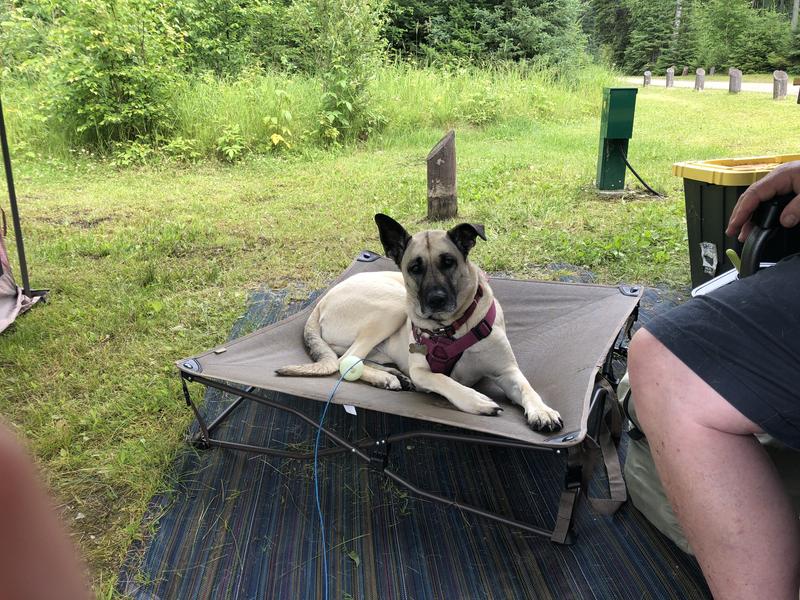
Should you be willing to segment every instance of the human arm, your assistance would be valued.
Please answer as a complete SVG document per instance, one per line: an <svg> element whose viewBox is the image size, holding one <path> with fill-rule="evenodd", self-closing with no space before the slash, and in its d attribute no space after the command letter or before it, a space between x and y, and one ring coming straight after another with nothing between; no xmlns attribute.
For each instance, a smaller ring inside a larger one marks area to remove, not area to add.
<svg viewBox="0 0 800 600"><path fill-rule="evenodd" d="M35 466L14 434L0 422L0 600L52 600L89 600L93 597L89 586L85 567L59 518L46 489L41 482Z"/></svg>

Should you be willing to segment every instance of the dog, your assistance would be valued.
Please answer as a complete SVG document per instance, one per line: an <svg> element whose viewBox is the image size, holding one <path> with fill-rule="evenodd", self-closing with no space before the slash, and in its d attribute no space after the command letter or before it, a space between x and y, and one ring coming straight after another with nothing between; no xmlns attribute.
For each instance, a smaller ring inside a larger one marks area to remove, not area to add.
<svg viewBox="0 0 800 600"><path fill-rule="evenodd" d="M503 410L493 400L471 387L485 377L497 384L511 401L522 407L528 423L534 430L548 432L560 430L564 425L559 413L546 405L521 372L505 332L504 316L485 275L468 257L478 238L486 240L483 225L463 223L448 230L426 230L412 236L395 220L383 214L376 214L375 219L386 256L394 260L400 270L357 274L337 284L314 307L304 328L304 343L314 363L282 367L275 372L284 376L323 376L337 373L341 359L350 356L366 358L360 379L376 387L392 390L414 389L440 394L461 411L473 414L495 416Z"/></svg>

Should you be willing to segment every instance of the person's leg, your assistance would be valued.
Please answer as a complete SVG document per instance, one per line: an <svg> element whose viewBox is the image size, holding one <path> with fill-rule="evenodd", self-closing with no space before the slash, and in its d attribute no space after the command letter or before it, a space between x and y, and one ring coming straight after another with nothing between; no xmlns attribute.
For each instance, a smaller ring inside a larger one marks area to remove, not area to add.
<svg viewBox="0 0 800 600"><path fill-rule="evenodd" d="M753 434L760 433L759 427L740 413L646 330L642 329L634 336L629 353L630 380L638 418L649 442L660 478L715 598L724 600L761 598L797 600L800 586L800 532L797 518L773 465Z"/></svg>
<svg viewBox="0 0 800 600"><path fill-rule="evenodd" d="M48 495L39 481L33 465L12 433L0 423L0 600L51 600L56 598L64 600L88 600L91 596L86 579L85 568L57 518Z"/></svg>

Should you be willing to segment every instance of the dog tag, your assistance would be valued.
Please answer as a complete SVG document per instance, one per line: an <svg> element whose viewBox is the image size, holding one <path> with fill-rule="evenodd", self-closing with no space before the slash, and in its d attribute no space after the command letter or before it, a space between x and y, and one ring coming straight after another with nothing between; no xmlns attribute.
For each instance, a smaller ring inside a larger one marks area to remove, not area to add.
<svg viewBox="0 0 800 600"><path fill-rule="evenodd" d="M418 353L423 355L427 355L427 350L428 352L427 346L417 343L411 343L409 346L409 353Z"/></svg>

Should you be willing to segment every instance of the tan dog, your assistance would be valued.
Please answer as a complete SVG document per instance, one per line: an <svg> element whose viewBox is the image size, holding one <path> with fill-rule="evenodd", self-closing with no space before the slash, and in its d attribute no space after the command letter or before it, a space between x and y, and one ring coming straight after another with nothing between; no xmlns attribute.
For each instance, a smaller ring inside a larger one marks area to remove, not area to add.
<svg viewBox="0 0 800 600"><path fill-rule="evenodd" d="M497 384L509 399L523 408L529 424L536 430L557 431L563 426L559 413L545 404L520 371L506 335L503 313L484 274L467 256L479 237L486 240L482 225L461 224L446 232L442 230L423 231L411 237L401 225L386 215L378 214L375 218L386 255L396 262L401 272L378 272L357 274L337 284L316 305L305 326L304 341L314 363L281 368L276 373L291 376L318 376L336 373L341 359L352 355L385 364L394 364L397 368L364 364L361 379L377 387L394 390L414 388L440 394L461 410L472 414L497 415L502 409L487 396L469 387L485 377ZM453 365L441 366L432 355L441 353L434 342L446 332L444 345L458 343L460 349L471 335L475 337Z"/></svg>

